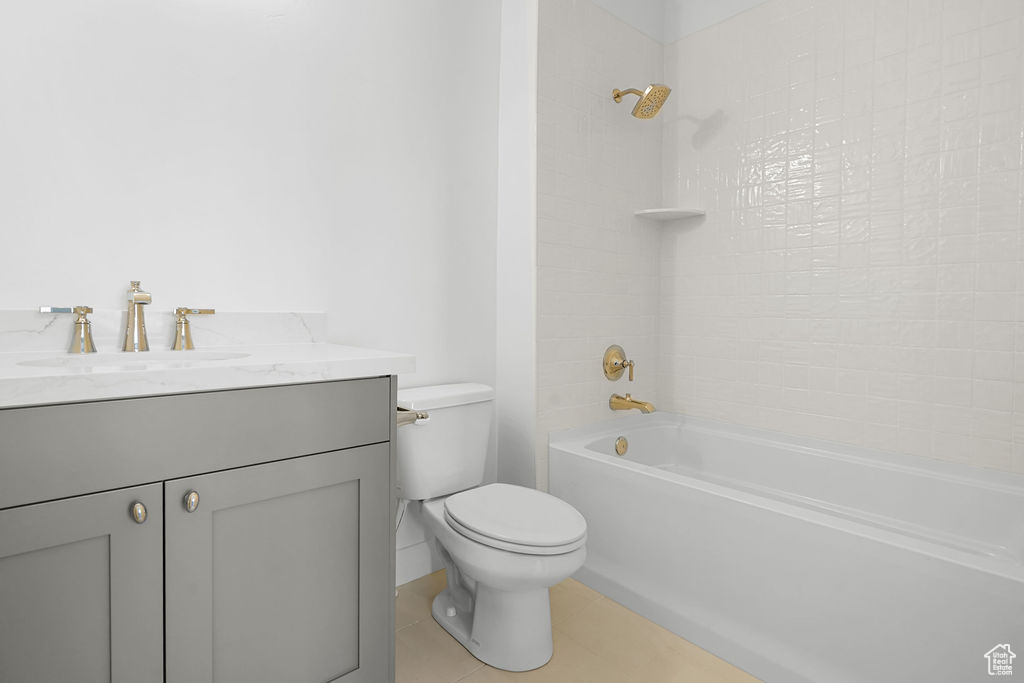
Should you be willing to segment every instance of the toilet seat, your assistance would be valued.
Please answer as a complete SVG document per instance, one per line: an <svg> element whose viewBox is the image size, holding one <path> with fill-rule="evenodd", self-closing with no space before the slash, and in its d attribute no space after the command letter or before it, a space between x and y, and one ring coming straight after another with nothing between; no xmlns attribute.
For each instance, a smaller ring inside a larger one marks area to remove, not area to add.
<svg viewBox="0 0 1024 683"><path fill-rule="evenodd" d="M586 540L586 521L576 509L558 498L537 490L505 484L491 484L457 493L444 500L444 519L460 535L493 548L529 555L553 555L571 552L583 546Z"/></svg>

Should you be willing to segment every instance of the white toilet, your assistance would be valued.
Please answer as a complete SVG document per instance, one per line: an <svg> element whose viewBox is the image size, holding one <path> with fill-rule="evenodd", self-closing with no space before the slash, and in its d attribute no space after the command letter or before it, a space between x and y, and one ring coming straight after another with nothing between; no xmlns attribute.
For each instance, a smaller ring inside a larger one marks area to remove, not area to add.
<svg viewBox="0 0 1024 683"><path fill-rule="evenodd" d="M422 501L423 517L447 571L448 586L434 598L432 612L435 620L479 660L506 671L524 671L543 666L553 654L548 588L573 574L585 561L586 522L581 514L566 502L542 492L519 486L482 483L492 415L493 388L479 384L452 384L398 390L398 407L429 413L429 419L401 429L398 438L398 467L399 497Z"/></svg>

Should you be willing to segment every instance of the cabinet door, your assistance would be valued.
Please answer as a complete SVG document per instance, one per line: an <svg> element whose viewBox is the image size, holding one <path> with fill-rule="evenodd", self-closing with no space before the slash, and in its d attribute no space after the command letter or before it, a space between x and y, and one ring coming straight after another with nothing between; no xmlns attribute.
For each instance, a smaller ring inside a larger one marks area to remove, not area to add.
<svg viewBox="0 0 1024 683"><path fill-rule="evenodd" d="M393 608L393 580L389 573L389 444L384 443L166 482L166 683L306 683L383 681L390 671L390 615ZM189 492L198 492L198 507L189 513L184 502Z"/></svg>
<svg viewBox="0 0 1024 683"><path fill-rule="evenodd" d="M162 587L162 485L154 484L0 511L0 680L4 683L39 683L45 681L74 681L78 683L159 683L163 680ZM130 510L135 501L145 504L148 516L141 525L132 519Z"/></svg>

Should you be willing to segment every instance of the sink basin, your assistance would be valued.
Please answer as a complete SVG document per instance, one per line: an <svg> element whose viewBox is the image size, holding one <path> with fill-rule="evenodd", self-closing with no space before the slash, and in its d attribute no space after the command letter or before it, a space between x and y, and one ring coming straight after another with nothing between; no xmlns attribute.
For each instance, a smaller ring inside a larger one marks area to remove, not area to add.
<svg viewBox="0 0 1024 683"><path fill-rule="evenodd" d="M87 354L70 354L63 356L21 361L18 365L31 367L76 368L117 368L136 369L183 368L200 366L208 363L245 358L251 354L238 352L204 351L165 351L132 353L126 352Z"/></svg>

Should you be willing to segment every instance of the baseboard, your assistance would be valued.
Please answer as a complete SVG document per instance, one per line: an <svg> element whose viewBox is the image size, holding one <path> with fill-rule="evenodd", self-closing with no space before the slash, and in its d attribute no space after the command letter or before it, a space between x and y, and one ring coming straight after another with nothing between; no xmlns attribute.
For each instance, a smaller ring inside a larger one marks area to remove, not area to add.
<svg viewBox="0 0 1024 683"><path fill-rule="evenodd" d="M396 557L396 586L404 584L442 568L442 564L433 558L428 542L420 542L397 550Z"/></svg>

